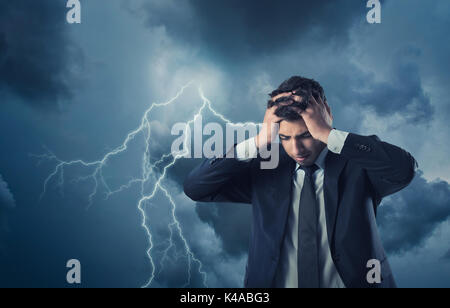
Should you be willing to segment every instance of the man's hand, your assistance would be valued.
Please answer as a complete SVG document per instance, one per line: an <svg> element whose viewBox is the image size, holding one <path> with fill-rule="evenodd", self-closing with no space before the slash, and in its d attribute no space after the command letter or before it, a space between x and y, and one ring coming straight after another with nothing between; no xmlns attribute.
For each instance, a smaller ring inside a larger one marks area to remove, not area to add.
<svg viewBox="0 0 450 308"><path fill-rule="evenodd" d="M267 109L264 117L264 121L260 133L256 136L255 141L256 146L260 149L267 146L267 145L272 143L278 133L279 127L279 123L284 119L274 115L277 108L284 105L288 105L290 103L280 103L279 105L275 105Z"/></svg>
<svg viewBox="0 0 450 308"><path fill-rule="evenodd" d="M304 110L299 109L301 108L295 107L291 107L295 110L300 114L304 121L309 131L313 138L321 141L328 145L328 137L332 129L333 116L332 116L330 107L325 100L325 102L319 97L318 101L311 95L308 107Z"/></svg>
<svg viewBox="0 0 450 308"><path fill-rule="evenodd" d="M324 102L320 97L318 102L312 95L311 97L308 106L305 110L303 110L297 107L292 107L292 109L298 112L303 119L312 137L325 143L326 145L328 142L328 137L332 129L333 117L329 106L326 101ZM292 102L282 102L267 109L265 114L264 121L261 132L256 136L255 141L257 147L261 148L273 142L279 130L279 123L284 119L274 115L278 107L292 104ZM301 101L302 97L295 95L295 92L289 92L280 94L272 98L274 101L283 96L292 96L297 101Z"/></svg>

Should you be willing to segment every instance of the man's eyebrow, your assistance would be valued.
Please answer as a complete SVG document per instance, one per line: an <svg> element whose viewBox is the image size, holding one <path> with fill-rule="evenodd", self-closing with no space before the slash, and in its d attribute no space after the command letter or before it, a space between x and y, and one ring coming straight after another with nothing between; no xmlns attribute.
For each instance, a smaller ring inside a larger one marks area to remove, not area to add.
<svg viewBox="0 0 450 308"><path fill-rule="evenodd" d="M305 132L301 134L296 136L297 137L301 137L307 134L309 134L309 131L305 131ZM279 136L282 137L292 137L290 136L289 136L282 134L279 133Z"/></svg>

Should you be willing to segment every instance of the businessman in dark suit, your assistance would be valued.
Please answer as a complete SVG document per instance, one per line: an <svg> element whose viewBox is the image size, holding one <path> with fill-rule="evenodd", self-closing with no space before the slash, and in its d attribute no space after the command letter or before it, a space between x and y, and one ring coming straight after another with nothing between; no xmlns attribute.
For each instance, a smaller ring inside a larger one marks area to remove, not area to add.
<svg viewBox="0 0 450 308"><path fill-rule="evenodd" d="M315 80L294 76L282 83L270 96L261 132L256 136L233 146L224 157L206 159L189 174L184 183L184 191L193 201L208 202L236 202L252 204L252 225L249 251L243 287L303 287L307 288L324 287L396 287L395 282L378 233L376 222L376 212L382 198L403 189L412 181L418 165L414 158L403 149L382 141L376 135L364 136L335 129L332 125L333 117L322 88ZM270 169L261 169L261 162L267 159L262 150L279 145L273 142L278 135L281 145L277 167Z"/></svg>

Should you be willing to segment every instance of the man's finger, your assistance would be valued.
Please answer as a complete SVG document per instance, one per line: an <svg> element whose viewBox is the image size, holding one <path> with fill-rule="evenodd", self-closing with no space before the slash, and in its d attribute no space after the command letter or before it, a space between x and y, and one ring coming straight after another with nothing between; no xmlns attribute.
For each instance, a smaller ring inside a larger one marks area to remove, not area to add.
<svg viewBox="0 0 450 308"><path fill-rule="evenodd" d="M293 110L297 112L297 113L301 115L304 111L305 112L306 111L298 107L292 107Z"/></svg>
<svg viewBox="0 0 450 308"><path fill-rule="evenodd" d="M292 95L288 93L282 93L280 94L279 94L273 97L272 100L274 102L275 102L281 98L288 97Z"/></svg>
<svg viewBox="0 0 450 308"><path fill-rule="evenodd" d="M318 106L319 104L316 100L312 94L310 97L310 101L314 104Z"/></svg>
<svg viewBox="0 0 450 308"><path fill-rule="evenodd" d="M325 107L326 107L325 101L319 96L319 104L320 104Z"/></svg>
<svg viewBox="0 0 450 308"><path fill-rule="evenodd" d="M277 117L275 119L275 123L280 124L281 121L283 121L283 118Z"/></svg>
<svg viewBox="0 0 450 308"><path fill-rule="evenodd" d="M326 100L323 102L326 108L326 109L331 116L331 109Z"/></svg>

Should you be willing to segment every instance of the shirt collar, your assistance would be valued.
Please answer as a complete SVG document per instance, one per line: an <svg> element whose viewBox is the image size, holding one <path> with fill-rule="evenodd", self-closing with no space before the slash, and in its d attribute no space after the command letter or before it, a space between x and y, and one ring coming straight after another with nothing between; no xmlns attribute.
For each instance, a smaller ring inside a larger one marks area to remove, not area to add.
<svg viewBox="0 0 450 308"><path fill-rule="evenodd" d="M328 152L328 148L329 147L325 146L317 158L315 162L316 165L320 168L324 170L325 168L325 159ZM296 164L296 172L300 167L301 165L297 163Z"/></svg>

